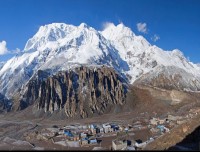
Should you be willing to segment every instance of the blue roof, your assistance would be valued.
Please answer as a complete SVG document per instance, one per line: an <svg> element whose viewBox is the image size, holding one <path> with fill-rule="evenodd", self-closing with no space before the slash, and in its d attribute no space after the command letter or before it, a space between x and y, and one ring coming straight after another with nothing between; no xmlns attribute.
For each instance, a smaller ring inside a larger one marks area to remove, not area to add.
<svg viewBox="0 0 200 152"><path fill-rule="evenodd" d="M98 141L96 139L92 139L91 138L90 143L96 143Z"/></svg>
<svg viewBox="0 0 200 152"><path fill-rule="evenodd" d="M73 137L73 133L72 135L71 131L64 131L64 134L68 136Z"/></svg>
<svg viewBox="0 0 200 152"><path fill-rule="evenodd" d="M157 128L161 128L160 129L165 127L162 125L158 125Z"/></svg>
<svg viewBox="0 0 200 152"><path fill-rule="evenodd" d="M86 138L82 138L82 140L88 140L88 137L84 137Z"/></svg>

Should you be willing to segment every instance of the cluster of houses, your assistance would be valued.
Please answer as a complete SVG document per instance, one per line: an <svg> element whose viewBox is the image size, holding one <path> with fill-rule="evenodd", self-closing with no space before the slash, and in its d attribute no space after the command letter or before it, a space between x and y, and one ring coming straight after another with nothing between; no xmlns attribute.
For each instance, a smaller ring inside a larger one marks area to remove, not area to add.
<svg viewBox="0 0 200 152"><path fill-rule="evenodd" d="M139 149L141 150L148 144L153 141L154 141L154 139L158 137L162 134L169 132L170 130L171 129L177 125L179 125L187 121L187 119L191 118L199 113L200 113L200 108L195 108L188 111L190 112L189 114L185 116L167 115L167 117L163 118L156 118L154 117L148 121L144 124L141 122L142 120L134 122L133 125L131 125L128 127L129 131L133 131L145 129L149 128L152 133L152 137L151 137L146 141L145 142L134 140L120 139L116 139L112 141L112 149L115 150L135 150ZM157 134L154 134L155 133Z"/></svg>
<svg viewBox="0 0 200 152"><path fill-rule="evenodd" d="M188 112L191 112L185 116L177 116L169 115L165 118L162 119L153 117L154 118L150 119L149 126L151 132L154 133L160 133L162 134L170 131L170 129L171 129L177 125L183 124L184 123L189 119L193 117L193 115L197 115L200 111L200 109L196 108L197 109L192 109Z"/></svg>
<svg viewBox="0 0 200 152"><path fill-rule="evenodd" d="M150 119L151 132L155 133L156 132L165 133L170 131L170 128L173 128L176 124L180 124L184 122L185 122L185 118L184 120L183 117L179 116L168 115L167 117L162 119L153 117L154 118Z"/></svg>
<svg viewBox="0 0 200 152"><path fill-rule="evenodd" d="M145 148L146 145L151 142L154 141L154 138L151 138L144 142L141 141L143 140L138 139L140 140L136 140L129 138L130 139L124 138L120 139L116 138L118 139L112 140L112 150L143 150L141 149Z"/></svg>
<svg viewBox="0 0 200 152"><path fill-rule="evenodd" d="M130 126L127 128L131 131L135 131L137 130L148 129L146 128L150 129L151 132L154 133L162 134L170 131L169 127L173 127L174 126L173 123L177 123L183 118L179 116L168 115L168 117L166 118L161 119L159 118L153 118L149 120L146 125L142 124L142 122L141 121L137 121L133 123L134 124ZM143 149L146 145L154 140L154 139L159 136L154 136L156 137L150 137L147 141L143 142L141 140L139 141L132 139L133 140L121 139L116 139L112 141L112 149L115 150L132 150Z"/></svg>
<svg viewBox="0 0 200 152"><path fill-rule="evenodd" d="M70 147L81 147L85 146L87 147L91 145L100 144L101 144L101 137L104 137L112 135L116 135L119 133L125 133L126 135L131 133L137 131L137 130L148 129L153 133L151 138L148 140L144 142L140 142L133 139L122 138L122 139L117 138L113 140L112 141L112 150L135 150L144 148L149 142L153 141L153 138L156 137L154 133L156 133L159 137L159 135L170 131L172 124L174 123L178 124L182 119L184 117L168 115L167 117L162 119L153 117L153 118L144 122L141 122L142 120L134 122L132 125L127 124L129 125L126 126L114 123L94 124L83 125L77 124L65 126L60 128L58 127L47 128L42 131L39 135L39 138L47 140L51 139L52 140L54 144L58 144Z"/></svg>
<svg viewBox="0 0 200 152"><path fill-rule="evenodd" d="M61 128L55 126L51 128L47 128L41 131L40 135L39 133L39 138L42 139L48 140L50 139L52 140L54 144L58 144L71 147L86 146L94 144L97 144L101 142L101 140L98 140L98 138L106 134L113 133L113 132L124 131L122 130L128 131L128 128L125 127L120 125L108 123L107 123L100 125L100 124L80 125L79 124L75 125L71 125L65 126Z"/></svg>

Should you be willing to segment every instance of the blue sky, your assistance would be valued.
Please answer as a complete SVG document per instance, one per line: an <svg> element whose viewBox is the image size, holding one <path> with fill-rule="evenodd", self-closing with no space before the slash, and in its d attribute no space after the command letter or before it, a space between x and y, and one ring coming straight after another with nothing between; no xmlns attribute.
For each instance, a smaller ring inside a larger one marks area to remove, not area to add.
<svg viewBox="0 0 200 152"><path fill-rule="evenodd" d="M200 63L200 0L0 0L0 52L3 48L5 54L0 54L0 61L4 61L8 59L24 48L26 41L36 33L40 26L54 22L62 22L75 25L79 25L82 21L98 30L101 30L105 22L113 22L115 25L122 22L127 26L131 28L136 35L142 35L152 44L154 44L166 50L180 49L184 54L187 57L194 63Z"/></svg>

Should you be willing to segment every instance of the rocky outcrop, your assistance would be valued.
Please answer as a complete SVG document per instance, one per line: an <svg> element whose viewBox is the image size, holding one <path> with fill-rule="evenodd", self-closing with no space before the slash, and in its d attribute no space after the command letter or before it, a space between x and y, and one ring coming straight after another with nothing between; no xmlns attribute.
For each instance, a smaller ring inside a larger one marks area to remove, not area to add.
<svg viewBox="0 0 200 152"><path fill-rule="evenodd" d="M53 113L55 111L64 110L67 117L72 117L79 116L83 118L87 117L95 113L98 114L103 114L107 108L112 107L112 105L123 105L125 100L126 88L122 81L123 81L118 74L117 75L113 69L104 66L98 67L85 67L81 66L69 71L60 72L55 75L48 77L48 74L43 71L38 71L37 76L32 79L28 84L23 98L20 103L19 109L23 109L30 105L34 104L38 109L43 109L47 112Z"/></svg>

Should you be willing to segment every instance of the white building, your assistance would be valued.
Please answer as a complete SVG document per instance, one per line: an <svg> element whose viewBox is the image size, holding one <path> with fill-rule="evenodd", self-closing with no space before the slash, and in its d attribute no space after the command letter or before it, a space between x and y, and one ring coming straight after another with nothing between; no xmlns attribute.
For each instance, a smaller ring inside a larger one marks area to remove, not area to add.
<svg viewBox="0 0 200 152"><path fill-rule="evenodd" d="M112 149L115 150L123 150L124 148L124 151L127 147L127 142L126 141L118 140L113 140L112 143Z"/></svg>
<svg viewBox="0 0 200 152"><path fill-rule="evenodd" d="M104 133L112 132L113 130L110 125L107 125L103 124Z"/></svg>

